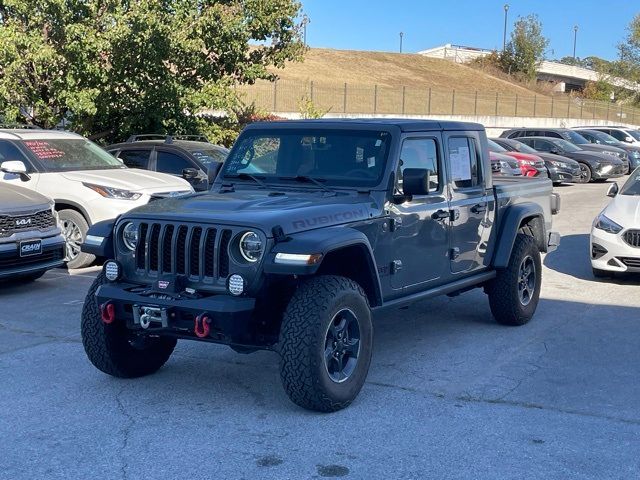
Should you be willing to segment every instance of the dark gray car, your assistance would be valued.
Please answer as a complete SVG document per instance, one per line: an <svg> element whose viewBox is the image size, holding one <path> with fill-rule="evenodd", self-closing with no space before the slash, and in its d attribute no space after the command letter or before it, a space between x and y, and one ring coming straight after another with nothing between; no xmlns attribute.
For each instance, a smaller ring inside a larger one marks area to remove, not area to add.
<svg viewBox="0 0 640 480"><path fill-rule="evenodd" d="M559 138L543 137L519 137L518 141L522 142L540 152L546 152L570 158L578 162L581 170L578 183L586 183L597 180L604 180L623 176L626 169L626 166L619 159L612 156L596 152L584 150L570 142Z"/></svg>
<svg viewBox="0 0 640 480"><path fill-rule="evenodd" d="M640 165L640 147L627 144L620 141L608 134L594 129L575 129L579 134L593 144L604 145L610 146L622 149L626 151L629 157L629 168L626 173L629 173Z"/></svg>
<svg viewBox="0 0 640 480"><path fill-rule="evenodd" d="M517 128L505 131L501 134L501 138L519 139L521 137L546 137L563 139L578 146L582 150L592 151L615 157L621 160L625 166L625 174L629 167L629 156L625 150L613 146L591 143L577 132L567 128Z"/></svg>
<svg viewBox="0 0 640 480"><path fill-rule="evenodd" d="M65 242L57 221L57 216L53 208L53 201L42 195L31 190L6 183L0 183L0 280L34 280L40 277L49 269L63 265Z"/></svg>

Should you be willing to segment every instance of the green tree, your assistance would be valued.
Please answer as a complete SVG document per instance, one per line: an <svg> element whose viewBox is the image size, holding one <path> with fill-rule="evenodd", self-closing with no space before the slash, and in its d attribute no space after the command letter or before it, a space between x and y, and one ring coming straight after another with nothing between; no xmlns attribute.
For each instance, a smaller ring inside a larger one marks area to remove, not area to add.
<svg viewBox="0 0 640 480"><path fill-rule="evenodd" d="M529 15L525 18L519 17L515 24L509 41L504 50L500 56L500 62L504 71L510 74L514 74L530 81L535 79L537 70L544 57L544 53L549 43L548 39L542 34L542 25L536 15Z"/></svg>
<svg viewBox="0 0 640 480"><path fill-rule="evenodd" d="M640 13L634 17L627 29L628 33L624 41L618 45L619 57L619 61L616 62L612 73L635 83L640 83ZM640 104L640 94L636 91L629 93L631 100L634 104Z"/></svg>
<svg viewBox="0 0 640 480"><path fill-rule="evenodd" d="M66 118L76 132L108 140L120 139L132 132L203 132L220 136L223 132L197 113L204 111L232 111L235 104L234 84L274 78L268 67L283 67L286 60L299 60L304 50L296 21L301 5L295 0L143 0L133 2L122 0L0 0L0 115L7 121L25 122L50 128Z"/></svg>

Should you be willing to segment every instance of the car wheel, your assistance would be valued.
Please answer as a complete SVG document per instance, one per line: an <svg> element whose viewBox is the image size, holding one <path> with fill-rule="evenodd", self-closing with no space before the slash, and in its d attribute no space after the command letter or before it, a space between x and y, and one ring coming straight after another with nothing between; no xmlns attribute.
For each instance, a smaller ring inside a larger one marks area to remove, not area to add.
<svg viewBox="0 0 640 480"><path fill-rule="evenodd" d="M584 163L579 163L580 168L580 172L577 183L588 183L591 181L592 177L592 172L590 166Z"/></svg>
<svg viewBox="0 0 640 480"><path fill-rule="evenodd" d="M373 331L371 313L366 295L357 283L347 278L336 276L318 276L302 282L295 292L285 311L280 334L279 349L281 357L281 379L286 392L293 402L306 409L323 412L332 412L347 407L356 397L364 384L369 368L372 353Z"/></svg>
<svg viewBox="0 0 640 480"><path fill-rule="evenodd" d="M66 209L58 212L63 235L65 239L65 258L68 268L73 269L86 267L95 261L96 256L82 252L80 248L85 239L89 227L87 222L81 214L74 210Z"/></svg>
<svg viewBox="0 0 640 480"><path fill-rule="evenodd" d="M100 309L95 295L98 287L106 282L105 276L101 273L95 280L86 296L82 312L81 325L81 336L83 345L88 358L94 366L103 372L115 377L126 378L133 378L152 374L162 367L169 358L173 351L177 342L175 338L163 337L144 337L135 335L130 332L123 321L116 319L112 324L105 324L102 320Z"/></svg>
<svg viewBox="0 0 640 480"><path fill-rule="evenodd" d="M509 262L507 267L503 269L498 269L496 277L487 288L491 310L497 322L504 325L517 326L524 325L531 319L535 312L538 304L541 286L541 276L542 272L540 254L536 240L531 236L519 233L516 237Z"/></svg>

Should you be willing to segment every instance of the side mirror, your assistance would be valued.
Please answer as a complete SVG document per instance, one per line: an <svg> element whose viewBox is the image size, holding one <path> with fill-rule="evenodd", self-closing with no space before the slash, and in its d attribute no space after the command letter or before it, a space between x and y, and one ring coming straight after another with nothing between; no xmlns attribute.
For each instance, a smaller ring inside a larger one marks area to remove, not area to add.
<svg viewBox="0 0 640 480"><path fill-rule="evenodd" d="M28 181L31 177L27 174L27 170L25 164L21 161L5 161L0 164L0 171L9 174L15 175L19 175L22 181Z"/></svg>
<svg viewBox="0 0 640 480"><path fill-rule="evenodd" d="M428 169L410 168L406 168L403 172L403 180L402 184L404 195L429 195L429 181L431 173Z"/></svg>
<svg viewBox="0 0 640 480"><path fill-rule="evenodd" d="M182 175L185 180L189 180L194 179L198 177L199 172L197 169L193 168L186 168L182 170Z"/></svg>
<svg viewBox="0 0 640 480"><path fill-rule="evenodd" d="M613 182L615 183L611 184L607 192L607 196L611 197L615 197L618 194L619 190L617 183Z"/></svg>
<svg viewBox="0 0 640 480"><path fill-rule="evenodd" d="M634 138L630 136L626 136L624 140L624 141L628 143L632 143L634 142Z"/></svg>
<svg viewBox="0 0 640 480"><path fill-rule="evenodd" d="M556 148L554 148L550 150L549 153L559 155L560 153L560 151Z"/></svg>

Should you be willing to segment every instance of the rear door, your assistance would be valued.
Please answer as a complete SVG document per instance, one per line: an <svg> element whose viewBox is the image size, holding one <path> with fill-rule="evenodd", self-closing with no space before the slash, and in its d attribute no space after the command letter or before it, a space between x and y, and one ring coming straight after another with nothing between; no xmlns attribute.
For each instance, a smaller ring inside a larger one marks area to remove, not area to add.
<svg viewBox="0 0 640 480"><path fill-rule="evenodd" d="M484 239L485 219L493 206L489 203L492 199L485 190L485 177L491 173L484 171L480 138L477 132L452 132L444 135L444 141L446 149L449 183L448 187L451 215L450 219L451 223L450 248L449 254L451 272L455 274L477 270L483 267L482 252Z"/></svg>
<svg viewBox="0 0 640 480"><path fill-rule="evenodd" d="M446 176L443 166L443 151L439 131L432 134L422 133L418 136L408 136L403 140L397 174L396 193L403 194L402 183L403 171L407 168L418 168L429 169L432 173L430 177L430 191L428 195L413 196L411 200L398 204L390 204L389 208L392 232L391 285L394 290L405 289L408 294L412 291L423 290L446 282L450 277L448 265L449 231L449 209L446 188Z"/></svg>
<svg viewBox="0 0 640 480"><path fill-rule="evenodd" d="M116 157L120 159L128 168L144 169L145 170L149 169L150 157L152 149L127 149L117 152L109 152L112 153L116 153Z"/></svg>

